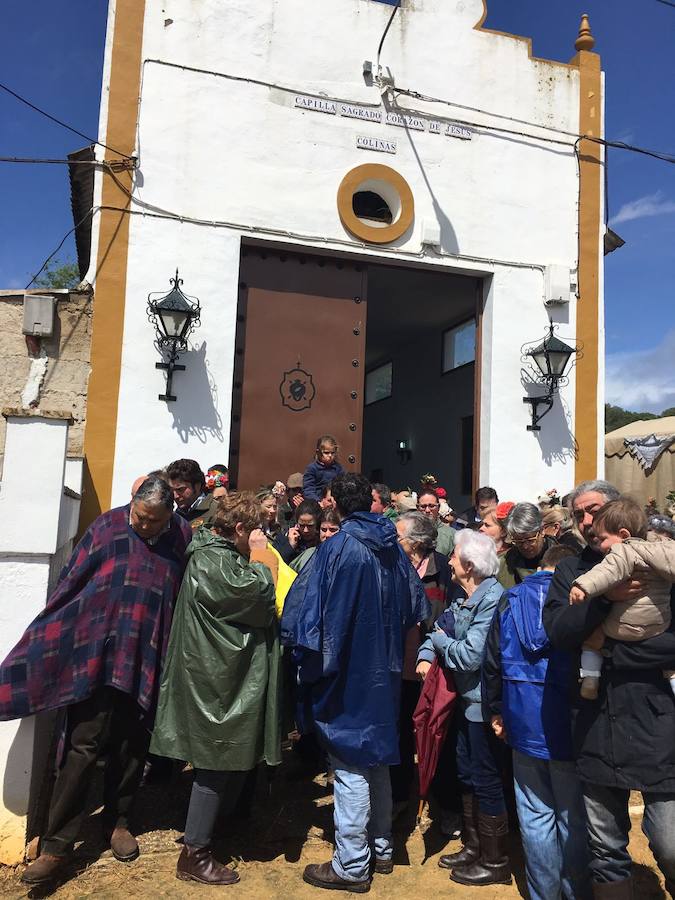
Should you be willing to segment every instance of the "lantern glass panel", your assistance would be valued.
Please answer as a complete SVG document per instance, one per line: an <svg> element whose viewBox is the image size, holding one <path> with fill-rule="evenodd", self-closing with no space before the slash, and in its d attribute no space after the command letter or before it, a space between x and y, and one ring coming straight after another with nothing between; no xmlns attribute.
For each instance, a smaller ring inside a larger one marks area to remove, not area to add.
<svg viewBox="0 0 675 900"><path fill-rule="evenodd" d="M548 355L551 375L558 377L563 377L568 362L573 351L571 350L549 350Z"/></svg>
<svg viewBox="0 0 675 900"><path fill-rule="evenodd" d="M544 376L548 377L550 373L549 368L549 361L545 346L543 344L533 350L530 355L533 360L542 374Z"/></svg>
<svg viewBox="0 0 675 900"><path fill-rule="evenodd" d="M164 332L167 338L178 338L182 336L189 317L185 311L179 310L158 309L158 315Z"/></svg>

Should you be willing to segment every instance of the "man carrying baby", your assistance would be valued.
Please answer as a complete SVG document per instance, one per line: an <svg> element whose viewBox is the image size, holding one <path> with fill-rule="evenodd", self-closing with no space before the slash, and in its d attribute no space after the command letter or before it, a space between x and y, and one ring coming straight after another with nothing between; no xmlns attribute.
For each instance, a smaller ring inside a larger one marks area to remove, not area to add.
<svg viewBox="0 0 675 900"><path fill-rule="evenodd" d="M597 699L602 665L602 650L605 636L627 641L638 641L664 633L671 621L670 595L675 576L675 542L648 539L648 521L643 509L632 499L622 498L606 503L593 517L592 542L596 551L604 555L604 559L585 574L577 577L570 592L570 603L583 603L587 598L600 596L632 576L644 578L647 589L643 596L621 603L614 603L607 617L582 648L580 695L586 699ZM664 672L675 694L675 671Z"/></svg>
<svg viewBox="0 0 675 900"><path fill-rule="evenodd" d="M643 640L624 641L605 636L598 696L594 701L580 696L577 670L572 669L571 704L573 753L582 783L588 822L594 897L609 900L634 898L630 856L627 850L631 822L628 809L630 790L641 790L644 802L643 827L670 894L675 895L675 699L663 672L675 668L675 634L672 612L675 594L671 588L671 622L663 632ZM615 604L628 604L650 593L645 574L633 570L633 575L600 596L590 596L582 602L570 604L570 593L575 582L604 559L594 542L594 518L608 501L619 499L617 490L605 481L593 481L581 484L569 495L570 510L588 546L576 557L562 560L554 574L543 614L544 625L553 646L577 652L611 614Z"/></svg>

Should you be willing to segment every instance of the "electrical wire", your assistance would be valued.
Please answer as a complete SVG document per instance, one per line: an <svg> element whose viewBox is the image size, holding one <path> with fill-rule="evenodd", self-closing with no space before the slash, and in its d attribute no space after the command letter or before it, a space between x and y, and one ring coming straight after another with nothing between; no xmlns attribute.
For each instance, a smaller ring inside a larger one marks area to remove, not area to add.
<svg viewBox="0 0 675 900"><path fill-rule="evenodd" d="M89 209L84 215L64 236L56 248L45 260L38 271L33 276L26 286L25 290L28 290L43 271L51 260L59 251L69 236L92 215L102 207L96 207Z"/></svg>
<svg viewBox="0 0 675 900"><path fill-rule="evenodd" d="M92 138L64 122L31 102L4 84L0 82L0 88L28 107L60 126L85 139L90 143L100 146L127 159L132 159L132 157L115 149L100 141Z"/></svg>
<svg viewBox="0 0 675 900"><path fill-rule="evenodd" d="M134 209L106 205L97 208L101 210L106 210L159 219L166 219L194 225L230 229L242 232L267 235L295 240L308 241L325 245L339 244L355 249L374 249L365 242L356 242L352 239L347 240L323 235L316 235L259 225L201 218L178 213L146 202L134 195L113 173L109 173L121 192L127 196L131 202L143 208ZM540 264L514 260L508 260L442 252L440 256L469 262L480 263L491 266L502 265L513 268L521 268L538 271L544 274L544 266ZM389 248L390 252L405 257L423 259L428 255L425 250L415 251L408 251L397 248Z"/></svg>
<svg viewBox="0 0 675 900"><path fill-rule="evenodd" d="M657 2L659 2L663 4L672 8L675 8L675 2L672 2L672 0L657 0Z"/></svg>
<svg viewBox="0 0 675 900"><path fill-rule="evenodd" d="M449 121L472 128L477 129L482 133L503 133L551 144L569 147L573 152L576 141L585 140L653 157L669 163L675 162L675 156L667 153L620 142L585 135L475 107L466 106L446 99L433 97L408 89L393 87L394 93L406 95L424 102L436 103L527 126L546 132L552 132L575 140L569 141L486 123L452 117ZM212 70L189 66L155 58L146 58L143 63L143 70L146 64L153 64L211 76L241 83L247 83L295 95L314 96L305 89L298 89L274 82ZM361 100L347 99L321 92L321 98L335 102L362 106L368 108L379 108L382 102L372 103ZM400 107L401 111L429 119L429 115L419 110Z"/></svg>
<svg viewBox="0 0 675 900"><path fill-rule="evenodd" d="M136 162L135 158L130 158L118 160L83 160L51 158L29 158L0 156L0 163L31 164L52 164L79 165L94 166L100 168L110 167L114 171L125 171L135 167Z"/></svg>
<svg viewBox="0 0 675 900"><path fill-rule="evenodd" d="M383 33L378 47L376 59L376 72L379 77L380 71L380 55L387 35L396 14L400 7L401 0L397 0L396 4L393 9Z"/></svg>

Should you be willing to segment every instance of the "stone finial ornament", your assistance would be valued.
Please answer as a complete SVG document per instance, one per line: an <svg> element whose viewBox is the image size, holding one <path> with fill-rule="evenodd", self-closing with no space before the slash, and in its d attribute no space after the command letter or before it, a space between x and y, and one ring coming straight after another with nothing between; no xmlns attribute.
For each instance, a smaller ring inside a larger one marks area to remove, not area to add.
<svg viewBox="0 0 675 900"><path fill-rule="evenodd" d="M588 14L583 13L581 19L578 36L575 42L575 47L577 51L592 51L595 45L595 40L591 32Z"/></svg>

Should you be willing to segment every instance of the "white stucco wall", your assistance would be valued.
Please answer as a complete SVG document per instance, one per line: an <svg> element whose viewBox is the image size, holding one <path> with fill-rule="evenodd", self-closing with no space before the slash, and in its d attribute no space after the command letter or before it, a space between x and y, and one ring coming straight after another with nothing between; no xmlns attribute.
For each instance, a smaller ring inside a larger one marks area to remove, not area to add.
<svg viewBox="0 0 675 900"><path fill-rule="evenodd" d="M16 864L23 859L33 746L34 718L0 722L0 864ZM24 556L0 554L0 659L4 659L21 636L25 628L45 605L49 577L50 559L47 555Z"/></svg>
<svg viewBox="0 0 675 900"><path fill-rule="evenodd" d="M227 461L230 424L231 385L240 239L250 235L305 246L355 250L375 259L407 258L491 278L484 327L482 398L481 481L505 486L513 496L531 496L552 485L567 491L574 478L569 423L574 421L574 375L537 436L526 431L530 410L522 402L520 345L543 337L548 315L543 303L543 267L554 263L576 270L578 173L568 132L578 131L580 78L576 69L530 59L526 42L474 29L484 10L481 0L416 0L397 13L381 57L398 86L497 113L499 117L398 97L400 105L438 118L465 119L536 136L477 131L468 141L294 108L295 94L323 95L367 105L379 103L379 88L364 84L361 64L374 56L391 7L373 0L192 0L168 0L162 5L147 3L137 147L140 163L131 222L122 367L112 503L125 502L131 482L139 473L178 456L195 456L203 465ZM367 161L390 165L404 176L413 190L417 210L412 230L391 246L365 249L341 226L336 205L337 186L350 169ZM175 374L176 404L157 401L165 376L154 369L153 334L145 316L146 294L165 288L177 265L187 293L199 296L203 312L185 373ZM356 149L357 134L397 140L396 155ZM437 220L441 229L441 251L420 256L423 225ZM556 313L562 339L575 339L576 315L574 299ZM570 23L570 57L576 23ZM217 73L186 71L181 65Z"/></svg>
<svg viewBox="0 0 675 900"><path fill-rule="evenodd" d="M68 420L41 417L35 410L8 416L2 483L0 487L0 660L4 659L21 637L27 626L44 609L50 587L66 559L76 530L79 508L79 496L64 492L65 458L68 434ZM0 863L15 864L23 860L33 750L34 718L0 722ZM40 505L26 502L26 473L40 473Z"/></svg>

